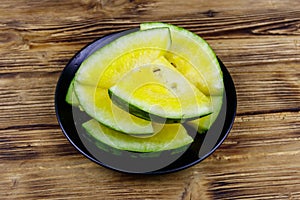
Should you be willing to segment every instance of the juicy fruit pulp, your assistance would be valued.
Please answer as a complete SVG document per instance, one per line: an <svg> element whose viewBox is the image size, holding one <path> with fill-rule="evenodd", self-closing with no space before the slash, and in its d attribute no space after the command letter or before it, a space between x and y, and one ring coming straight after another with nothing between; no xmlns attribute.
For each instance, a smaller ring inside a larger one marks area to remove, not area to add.
<svg viewBox="0 0 300 200"><path fill-rule="evenodd" d="M93 138L114 148L131 151L144 152L160 151L177 148L190 144L193 140L187 133L185 129L179 122L196 119L187 123L199 128L199 132L207 130L218 115L222 102L219 97L223 94L224 89L222 75L219 65L214 53L205 41L191 32L172 25L160 23L146 23L141 25L141 30L121 37L98 50L84 61L77 72L74 79L70 85L65 101L74 106L78 106L93 119L83 124L84 128ZM158 118L166 120L164 122L173 124L157 124L150 120ZM158 126L162 130L157 130Z"/></svg>
<svg viewBox="0 0 300 200"><path fill-rule="evenodd" d="M152 134L153 130L151 122L136 117L128 113L112 103L107 91L107 89L90 87L89 85L84 87L78 87L77 92L84 94L84 103L82 99L80 101L81 105L93 105L91 106L82 106L85 112L102 123L116 130L131 134Z"/></svg>
<svg viewBox="0 0 300 200"><path fill-rule="evenodd" d="M140 31L134 32L119 38L95 52L82 63L76 74L75 81L75 92L77 84L83 84L105 88L108 88L115 83L105 79L109 79L118 80L123 74L139 65L146 64L154 60L165 52L169 47L171 43L170 33L168 28L159 28L157 29L151 29L144 31ZM106 81L111 83L99 85Z"/></svg>
<svg viewBox="0 0 300 200"><path fill-rule="evenodd" d="M161 59L163 61L157 61L153 64L149 64L144 66L135 68L122 77L118 83L109 89L113 101L120 104L124 103L135 109L128 109L133 114L149 120L151 116L154 121L156 117L166 119L168 120L165 122L178 122L203 116L210 114L210 103L209 99L176 70L171 64L167 65L165 61Z"/></svg>
<svg viewBox="0 0 300 200"><path fill-rule="evenodd" d="M194 127L198 127L199 132L203 132L207 131L216 119L221 109L224 90L223 77L221 69L215 54L206 41L197 35L182 28L170 24L151 22L153 23L144 23L140 25L141 29L144 30L162 27L169 27L171 34L172 44L168 52L165 56L176 68L184 76L202 92L210 98L212 103L211 106L212 114L191 122Z"/></svg>
<svg viewBox="0 0 300 200"><path fill-rule="evenodd" d="M207 95L222 95L224 88L222 74L219 64L216 57L214 53L207 43L201 38L197 35L182 28L173 25L161 23L145 23L141 24L141 30L149 30L155 28L169 27L171 34L172 44L167 55L167 59L176 66L177 69L198 88Z"/></svg>
<svg viewBox="0 0 300 200"><path fill-rule="evenodd" d="M171 44L169 31L166 27L162 29L151 29L151 30L135 32L122 37L105 46L97 51L85 60L80 67L75 76L74 89L79 102L84 111L93 118L107 126L116 130L131 134L146 134L153 133L151 122L136 117L131 115L127 112L122 111L112 104L108 96L107 87L109 87L129 70L150 61L155 59L165 52L165 51Z"/></svg>
<svg viewBox="0 0 300 200"><path fill-rule="evenodd" d="M167 150L178 148L191 143L193 140L187 133L183 126L179 124L166 125L156 134L150 137L136 137L124 134L111 129L102 125L98 122L93 119L83 124L83 126L91 136L95 139L112 147L122 150L126 150L140 152L151 152Z"/></svg>

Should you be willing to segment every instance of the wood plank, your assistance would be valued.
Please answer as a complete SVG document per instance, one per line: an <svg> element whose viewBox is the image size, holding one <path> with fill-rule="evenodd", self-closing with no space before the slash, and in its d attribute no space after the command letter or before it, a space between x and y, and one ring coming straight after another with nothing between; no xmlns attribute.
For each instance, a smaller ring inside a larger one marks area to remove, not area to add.
<svg viewBox="0 0 300 200"><path fill-rule="evenodd" d="M42 2L28 2L24 5L15 7L13 15L8 9L14 6L12 1L5 1L0 8L2 15L0 28L2 38L0 42L0 52L2 56L0 60L0 73L14 72L33 71L59 71L77 51L87 44L104 35L129 28L138 27L139 22L149 20L136 18L132 15L133 20L121 19L116 20L111 18L100 20L95 16L65 17L64 9L75 10L71 13L80 13L87 14L86 10L93 6L101 10L114 7L124 9L127 4L129 10L134 8L133 4L138 4L138 2L116 2L111 4L103 1L99 3L70 1L64 3ZM271 12L265 13L258 9L249 13L245 11L246 7L240 7L239 11L245 12L233 15L222 9L222 5L227 6L228 11L236 9L236 5L244 5L243 0L234 6L225 2L218 6L221 3L210 4L193 0L186 4L176 4L174 9L182 10L176 14L184 12L184 8L194 4L193 9L206 10L207 6L220 8L220 12L208 10L208 17L203 12L200 16L199 12L187 15L181 14L180 19L168 14L169 18L157 15L165 13L158 10L163 9L167 10L173 2L169 1L157 2L149 2L150 7L146 6L142 16L154 20L151 8L159 5L156 15L161 20L182 26L206 38L220 57L226 61L234 62L238 64L244 64L258 62L274 62L299 61L299 51L293 51L299 49L300 44L298 27L300 12L296 9L287 11L291 3L283 5L281 1L257 3L265 9L269 8ZM16 16L24 14L22 21ZM292 3L295 9L300 6ZM41 11L47 7L46 13ZM240 40L226 40L236 38ZM278 9L270 9L273 7ZM44 66L51 66L50 68Z"/></svg>
<svg viewBox="0 0 300 200"><path fill-rule="evenodd" d="M97 198L99 194L106 199L123 199L125 194L135 199L191 199L201 198L206 199L266 199L273 198L277 199L290 198L297 199L300 195L298 190L300 183L300 166L298 162L300 158L300 150L297 145L300 140L299 130L300 126L299 113L292 113L288 112L279 114L262 114L238 117L232 131L226 141L211 157L189 169L173 174L161 176L132 176L111 171L92 163L75 151L63 136L57 127L21 128L0 131L0 140L6 140L6 144L0 143L2 152L1 159L2 172L0 182L0 193L5 195L8 199L39 198L46 198L57 199L65 197L78 199L83 196L87 198ZM289 128L292 124L293 128Z"/></svg>
<svg viewBox="0 0 300 200"><path fill-rule="evenodd" d="M299 37L287 37L283 38L279 37L273 37L269 38L261 38L241 39L237 40L233 39L226 39L214 41L208 40L212 46L216 53L221 59L230 64L234 64L234 66L242 66L251 64L260 65L265 65L269 63L274 64L280 64L292 62L297 61L298 63L300 58L299 43Z"/></svg>
<svg viewBox="0 0 300 200"><path fill-rule="evenodd" d="M251 65L280 64L278 63L284 64L288 62L300 62L300 51L297 50L300 48L300 41L299 37L293 36L284 38L280 37L264 38L237 39L207 40L221 60L225 62L226 66L231 67L243 66L251 64ZM71 44L63 45L59 44L53 45L48 45L44 44L43 48L39 47L36 49L35 47L25 50L17 50L13 51L9 48L0 50L3 56L0 59L0 74L22 72L60 72L77 51L78 51L84 46L88 44L88 42L72 46Z"/></svg>
<svg viewBox="0 0 300 200"><path fill-rule="evenodd" d="M288 68L282 68L280 64L266 64L262 65L250 64L245 66L233 67L229 62L228 66L234 80L237 92L238 102L238 115L257 113L262 113L286 111L299 111L300 99L300 89L298 63L291 62ZM2 100L0 110L2 114L0 117L0 128L7 128L10 126L21 126L29 124L55 124L56 120L54 108L54 97L55 89L60 73L45 73L41 72L27 73L7 73L1 75L0 84L0 95ZM6 116L12 116L9 118Z"/></svg>
<svg viewBox="0 0 300 200"><path fill-rule="evenodd" d="M56 124L57 122L55 117L54 104L54 96L56 83L58 79L58 74L46 73L29 73L21 74L23 73L9 74L10 73L1 76L0 83L0 96L2 100L0 106L0 112L2 113L0 116L0 129L7 128L17 126L21 126L43 124Z"/></svg>
<svg viewBox="0 0 300 200"><path fill-rule="evenodd" d="M215 198L228 199L298 199L300 196L299 190L300 180L300 167L299 163L300 157L300 150L298 145L300 138L299 132L300 122L300 112L296 113L283 112L279 114L263 114L244 116L238 117L229 136L219 150L218 150L207 160L205 168L210 174L206 177L212 184L210 190L213 194Z"/></svg>
<svg viewBox="0 0 300 200"><path fill-rule="evenodd" d="M232 67L230 63L227 66L234 80L237 93L238 105L238 115L257 113L262 113L286 111L299 111L300 107L300 80L299 67L298 63L289 63L287 67L281 67L285 64L276 63L276 64L271 63L261 64L260 63L254 64L249 63L244 66Z"/></svg>
<svg viewBox="0 0 300 200"><path fill-rule="evenodd" d="M231 1L213 2L209 2L201 0L191 0L187 2L179 2L172 0L168 0L156 1L152 0L148 1L135 0L97 1L93 1L71 0L66 2L50 1L24 1L18 2L6 0L3 0L0 9L3 14L3 18L11 18L12 15L15 19L16 17L15 13L30 19L31 16L37 16L44 20L50 17L54 19L58 16L62 15L66 16L66 19L76 19L83 17L92 16L99 19L126 19L131 18L136 19L150 17L158 19L164 17L164 18L172 16L177 17L196 15L201 15L201 17L213 17L217 15L228 14L247 15L260 13L267 14L266 11L270 13L278 11L286 12L299 9L299 5L297 1L282 1L278 0L266 1L257 1L250 7L249 3L242 0L238 0L233 3ZM211 13L206 13L202 11L213 11L214 15ZM14 12L10 12L10 8L14 10Z"/></svg>
<svg viewBox="0 0 300 200"><path fill-rule="evenodd" d="M266 156L268 153L276 156L278 151L286 151L293 152L296 154L300 153L298 146L291 147L284 149L276 145L291 146L300 140L299 130L300 124L300 111L297 112L288 112L252 115L238 116L236 120L232 131L222 146L223 151L219 149L219 153L223 153L228 155L228 157L224 157L225 160L230 160L241 159L244 154L250 152L252 157L259 156ZM33 152L40 157L49 158L60 155L61 152L56 150L63 148L64 145L70 146L59 128L56 124L40 124L19 126L0 129L1 149L5 151L11 151L12 155L7 157L5 154L0 155L0 159L15 160L19 160L18 156L27 151L26 150ZM38 152L38 151L43 149L48 151ZM67 148L66 152L70 151L71 148ZM266 147L274 146L274 148L266 148ZM256 147L256 149L251 148Z"/></svg>
<svg viewBox="0 0 300 200"><path fill-rule="evenodd" d="M266 1L211 1L195 0L185 1L163 0L129 0L101 1L87 0L53 1L2 0L0 6L0 155L0 199L205 199L300 199L300 151L299 147L300 113L300 72L299 68L300 54L300 6L299 1L270 0ZM181 172L159 176L136 176L114 172L94 164L76 151L63 135L57 123L54 108L54 95L56 83L62 70L72 56L85 45L104 35L138 26L142 21L161 21L168 22L184 27L200 35L208 41L231 73L236 86L238 102L238 114L231 132L221 147L203 162Z"/></svg>

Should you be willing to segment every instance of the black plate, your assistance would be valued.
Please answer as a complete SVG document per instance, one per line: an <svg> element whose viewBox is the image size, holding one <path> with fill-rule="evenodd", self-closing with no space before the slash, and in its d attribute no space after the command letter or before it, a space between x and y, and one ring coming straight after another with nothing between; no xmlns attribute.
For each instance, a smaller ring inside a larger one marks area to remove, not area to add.
<svg viewBox="0 0 300 200"><path fill-rule="evenodd" d="M73 146L86 157L102 166L118 171L122 172L138 174L161 174L173 172L187 168L200 162L211 154L220 146L227 136L233 124L236 112L236 108L237 104L235 87L232 78L220 59L219 61L223 74L225 88L225 92L223 98L223 105L220 113L216 121L208 131L204 134L197 134L195 129L185 124L184 125L190 135L194 138L194 142L188 147L175 150L156 153L140 153L117 150L95 141L87 135L85 131L81 126L82 123L88 121L90 117L75 107L71 106L65 102L65 98L68 88L78 69L81 64L90 54L119 37L138 30L139 29L130 29L130 30L108 35L90 44L77 53L70 61L64 69L57 84L55 98L55 106L57 118L61 128L64 134Z"/></svg>

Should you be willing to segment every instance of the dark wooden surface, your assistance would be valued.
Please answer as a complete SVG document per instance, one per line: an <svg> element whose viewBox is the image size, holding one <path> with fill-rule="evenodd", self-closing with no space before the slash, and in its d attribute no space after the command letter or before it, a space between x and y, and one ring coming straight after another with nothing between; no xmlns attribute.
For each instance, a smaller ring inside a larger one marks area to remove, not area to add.
<svg viewBox="0 0 300 200"><path fill-rule="evenodd" d="M73 0L67 1L49 0L2 0L0 4L0 191L0 199L197 199L294 199L300 199L300 0L276 0L244 1L240 0L214 1L191 0L187 1L161 0L98 0ZM72 56L88 43L106 34L138 26L141 21L161 21L176 24L195 32L208 41L229 70L235 82L238 99L237 118L229 136L218 150L206 160L186 170L171 174L159 176L135 176L118 173L99 166L91 162L76 151L62 134L56 119L54 107L54 94L56 84L62 70Z"/></svg>

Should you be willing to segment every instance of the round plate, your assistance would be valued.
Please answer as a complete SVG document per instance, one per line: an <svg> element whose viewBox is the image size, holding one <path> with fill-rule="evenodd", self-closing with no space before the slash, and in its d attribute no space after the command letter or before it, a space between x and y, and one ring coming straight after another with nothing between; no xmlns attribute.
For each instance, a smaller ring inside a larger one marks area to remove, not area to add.
<svg viewBox="0 0 300 200"><path fill-rule="evenodd" d="M202 161L210 155L222 144L229 132L233 124L236 113L236 108L237 102L236 97L236 93L233 81L229 73L223 63L219 60L223 75L225 90L223 98L223 105L219 115L216 121L206 133L202 134L198 134L196 130L184 123L184 125L190 135L194 138L194 142L189 147L160 152L148 153L141 153L118 150L105 145L90 138L86 131L82 128L81 124L87 121L91 118L79 109L66 103L65 99L69 85L74 77L76 72L83 61L90 55L98 49L118 38L129 33L139 30L140 29L131 29L129 30L108 35L101 38L88 45L76 54L70 61L64 69L57 84L55 98L55 106L57 118L61 128L64 134L73 146L86 157L100 165L120 172L139 174L163 174L178 171L194 165Z"/></svg>

